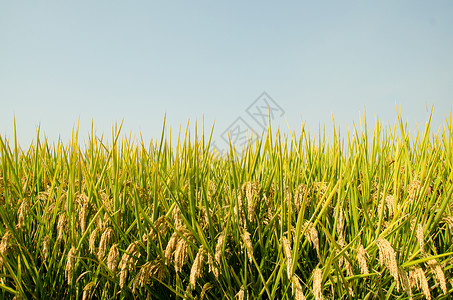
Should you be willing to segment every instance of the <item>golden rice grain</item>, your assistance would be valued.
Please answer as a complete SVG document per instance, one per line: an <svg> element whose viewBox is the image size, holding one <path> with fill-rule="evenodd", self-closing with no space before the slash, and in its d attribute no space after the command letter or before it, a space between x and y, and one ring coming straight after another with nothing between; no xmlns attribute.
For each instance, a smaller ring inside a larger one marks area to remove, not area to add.
<svg viewBox="0 0 453 300"><path fill-rule="evenodd" d="M253 263L253 247L250 234L247 230L244 230L242 236L244 243L245 246L247 251L247 255L250 263Z"/></svg>
<svg viewBox="0 0 453 300"><path fill-rule="evenodd" d="M290 243L286 237L284 237L282 238L283 250L284 252L286 257L287 273L288 278L292 278L293 274L292 265L293 265L292 260L292 252Z"/></svg>
<svg viewBox="0 0 453 300"><path fill-rule="evenodd" d="M90 235L89 240L89 250L92 255L95 251L95 244L98 232L98 229L96 228L94 228Z"/></svg>
<svg viewBox="0 0 453 300"><path fill-rule="evenodd" d="M393 248L389 242L385 239L383 238L379 238L375 241L379 249L379 261L381 266L385 264L396 283L397 290L399 290L399 285L398 266L396 258L396 254Z"/></svg>
<svg viewBox="0 0 453 300"><path fill-rule="evenodd" d="M67 221L66 218L65 214L61 214L59 217L57 224L57 242L59 242L62 240L64 231L66 226Z"/></svg>
<svg viewBox="0 0 453 300"><path fill-rule="evenodd" d="M197 279L201 277L202 275L204 264L205 254L206 254L203 246L200 246L191 269L190 276L190 284L195 288Z"/></svg>
<svg viewBox="0 0 453 300"><path fill-rule="evenodd" d="M319 242L318 233L316 229L310 221L305 221L305 223L304 224L306 228L304 234L305 237L309 242L316 250L319 257Z"/></svg>
<svg viewBox="0 0 453 300"><path fill-rule="evenodd" d="M441 287L442 291L446 296L447 293L447 289L445 275L440 265L436 260L432 259L427 262L428 265L436 276L438 280Z"/></svg>
<svg viewBox="0 0 453 300"><path fill-rule="evenodd" d="M298 277L297 276L293 276L292 281L292 289L295 300L304 300L306 299L303 293L302 285L301 284Z"/></svg>
<svg viewBox="0 0 453 300"><path fill-rule="evenodd" d="M431 296L428 282L424 272L422 268L416 266L416 267L411 268L409 272L409 277L411 282L411 286L416 287L422 290L424 294L426 299L429 300L431 299Z"/></svg>
<svg viewBox="0 0 453 300"><path fill-rule="evenodd" d="M65 269L65 277L67 280L68 285L71 285L73 278L74 269L75 263L75 256L76 248L74 247L72 247L68 253L67 257L67 261Z"/></svg>
<svg viewBox="0 0 453 300"><path fill-rule="evenodd" d="M47 260L49 255L50 239L50 237L46 235L46 236L43 237L42 244L42 250L44 259Z"/></svg>
<svg viewBox="0 0 453 300"><path fill-rule="evenodd" d="M424 235L424 230L423 225L419 223L417 226L416 231L416 236L419 243L419 248L420 246L421 253L425 253L424 246L425 246Z"/></svg>
<svg viewBox="0 0 453 300"><path fill-rule="evenodd" d="M98 250L97 255L98 258L101 262L104 258L106 250L112 239L114 234L113 229L109 227L110 228L105 229L105 230L101 236Z"/></svg>
<svg viewBox="0 0 453 300"><path fill-rule="evenodd" d="M113 244L110 248L107 258L107 266L110 270L111 272L115 274L117 272L119 257L118 245L117 244Z"/></svg>
<svg viewBox="0 0 453 300"><path fill-rule="evenodd" d="M152 263L148 262L141 266L139 271L134 280L133 287L133 291L135 294L137 287L143 288L146 285L150 284L152 277Z"/></svg>
<svg viewBox="0 0 453 300"><path fill-rule="evenodd" d="M360 245L357 252L357 256L359 265L361 272L361 274L369 274L369 271L367 265L367 260L368 254L362 244L360 244Z"/></svg>
<svg viewBox="0 0 453 300"><path fill-rule="evenodd" d="M187 261L188 259L189 251L188 253L189 247L189 246L186 240L182 238L178 241L178 242L175 249L174 255L174 259L175 271L178 273L182 272L182 268Z"/></svg>
<svg viewBox="0 0 453 300"><path fill-rule="evenodd" d="M18 223L17 224L17 228L19 228L19 229L25 226L25 220L29 210L29 204L27 200L23 200L17 212Z"/></svg>
<svg viewBox="0 0 453 300"><path fill-rule="evenodd" d="M168 243L167 244L165 251L165 263L166 265L171 262L172 262L173 254L177 244L180 238L179 234L176 232L174 232L171 237Z"/></svg>
<svg viewBox="0 0 453 300"><path fill-rule="evenodd" d="M119 267L120 269L120 277L119 284L120 288L123 288L126 283L127 275L128 277L128 272L130 272L134 269L136 262L136 258L140 256L136 242L134 242L129 245L125 252L122 256Z"/></svg>
<svg viewBox="0 0 453 300"><path fill-rule="evenodd" d="M85 300L90 298L91 292L94 286L94 282L91 282L84 286L83 291L82 300Z"/></svg>
<svg viewBox="0 0 453 300"><path fill-rule="evenodd" d="M313 272L313 293L315 297L316 300L321 300L324 298L322 292L322 273L321 269L317 267Z"/></svg>
<svg viewBox="0 0 453 300"><path fill-rule="evenodd" d="M10 242L12 238L12 234L8 231L7 230L4 234L0 243L0 268L2 267L4 262L3 258L6 257L10 247Z"/></svg>

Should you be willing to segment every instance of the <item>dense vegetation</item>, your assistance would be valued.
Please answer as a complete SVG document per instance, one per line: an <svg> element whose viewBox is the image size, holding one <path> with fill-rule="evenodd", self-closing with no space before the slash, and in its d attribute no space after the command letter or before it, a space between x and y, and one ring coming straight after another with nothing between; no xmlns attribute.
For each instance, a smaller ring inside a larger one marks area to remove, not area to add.
<svg viewBox="0 0 453 300"><path fill-rule="evenodd" d="M164 131L160 141L145 145L120 136L116 128L109 143L93 132L81 145L76 130L70 143L52 144L38 138L29 149L21 149L15 141L0 137L0 297L22 299L122 299L138 298L159 299L177 298L214 299L386 299L444 299L452 297L453 221L453 127L448 119L439 133L431 136L429 121L423 133L412 136L400 117L394 127L382 127L376 120L376 129L371 133L366 130L366 123L341 138L335 129L330 143L321 135L315 139L306 131L286 137L267 131L260 140L250 142L240 157L232 146L225 156L209 151L210 139L206 136L190 136L188 130L177 145L171 145Z"/></svg>

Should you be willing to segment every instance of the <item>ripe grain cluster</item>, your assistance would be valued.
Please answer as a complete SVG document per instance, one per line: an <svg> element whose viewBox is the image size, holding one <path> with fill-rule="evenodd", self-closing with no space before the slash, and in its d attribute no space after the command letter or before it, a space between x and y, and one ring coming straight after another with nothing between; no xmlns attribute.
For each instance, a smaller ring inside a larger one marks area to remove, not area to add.
<svg viewBox="0 0 453 300"><path fill-rule="evenodd" d="M29 149L20 149L15 141L0 136L0 298L5 299L251 299L431 299L448 299L453 295L452 267L453 251L453 127L450 119L437 134L431 135L429 121L424 132L412 135L399 117L394 127L382 127L377 120L374 132L368 132L366 124L342 137L334 130L330 143L321 135L315 139L303 129L300 134L283 137L268 130L259 140L250 141L240 157L232 148L223 156L209 150L210 138L203 135L190 137L189 131L173 146L164 131L160 140L147 145L120 138L119 130L115 130L109 143L93 131L85 142L79 143L77 130L70 142L53 144L38 138Z"/></svg>

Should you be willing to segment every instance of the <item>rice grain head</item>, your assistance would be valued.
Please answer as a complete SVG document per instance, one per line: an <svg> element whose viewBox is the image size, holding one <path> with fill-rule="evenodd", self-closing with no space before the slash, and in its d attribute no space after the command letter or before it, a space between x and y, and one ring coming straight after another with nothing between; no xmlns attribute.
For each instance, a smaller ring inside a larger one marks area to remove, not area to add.
<svg viewBox="0 0 453 300"><path fill-rule="evenodd" d="M253 263L253 247L250 234L247 230L244 230L242 235L246 249L248 258L250 263Z"/></svg>
<svg viewBox="0 0 453 300"><path fill-rule="evenodd" d="M426 299L429 300L431 299L431 296L428 282L424 272L422 268L417 266L412 268L409 272L409 276L412 288L413 287L415 287L422 290L424 294Z"/></svg>
<svg viewBox="0 0 453 300"><path fill-rule="evenodd" d="M67 280L68 285L71 285L72 283L74 273L75 259L76 248L74 247L72 247L69 252L67 256L67 261L65 269L65 277Z"/></svg>
<svg viewBox="0 0 453 300"><path fill-rule="evenodd" d="M196 286L196 280L202 276L205 259L206 251L205 251L203 246L200 246L191 269L190 276L190 283L193 288Z"/></svg>
<svg viewBox="0 0 453 300"><path fill-rule="evenodd" d="M306 300L305 295L304 297L302 286L297 276L293 276L292 281L292 289L295 300Z"/></svg>
<svg viewBox="0 0 453 300"><path fill-rule="evenodd" d="M29 210L29 205L27 200L23 200L17 212L17 216L18 220L17 227L19 229L23 228L25 225L25 220Z"/></svg>
<svg viewBox="0 0 453 300"><path fill-rule="evenodd" d="M113 244L110 248L107 258L107 266L111 272L115 274L117 272L119 259L119 255L118 246L117 244Z"/></svg>
<svg viewBox="0 0 453 300"><path fill-rule="evenodd" d="M95 244L98 232L98 229L96 228L94 228L90 235L89 240L89 250L92 255L95 251Z"/></svg>
<svg viewBox="0 0 453 300"><path fill-rule="evenodd" d="M305 231L304 235L305 237L309 242L316 250L319 257L319 242L318 233L316 229L313 225L313 223L309 221L305 221L305 225L307 229Z"/></svg>
<svg viewBox="0 0 453 300"><path fill-rule="evenodd" d="M57 224L57 242L59 242L62 240L64 231L66 226L67 221L66 218L65 214L61 214L59 217Z"/></svg>
<svg viewBox="0 0 453 300"><path fill-rule="evenodd" d="M430 267L432 271L436 276L438 280L443 293L444 293L445 296L447 293L447 288L445 275L443 270L439 263L436 260L432 259L427 262L427 263L429 267Z"/></svg>
<svg viewBox="0 0 453 300"><path fill-rule="evenodd" d="M398 268L398 271L400 278L401 285L403 289L407 294L408 295L410 300L414 299L413 298L412 288L409 276L407 272L403 269L402 268Z"/></svg>
<svg viewBox="0 0 453 300"><path fill-rule="evenodd" d="M419 243L419 248L420 246L421 253L425 253L424 246L425 246L424 235L424 230L423 225L419 223L417 226L416 231L416 236Z"/></svg>
<svg viewBox="0 0 453 300"><path fill-rule="evenodd" d="M292 267L292 253L291 246L289 240L285 237L282 238L283 250L284 252L286 257L287 273L288 278L292 278L293 274Z"/></svg>
<svg viewBox="0 0 453 300"><path fill-rule="evenodd" d="M46 236L43 237L42 244L42 249L44 260L47 260L49 256L50 241L50 237L46 235Z"/></svg>
<svg viewBox="0 0 453 300"><path fill-rule="evenodd" d="M166 266L167 264L172 262L173 254L177 244L180 238L179 234L176 232L174 232L171 237L168 243L167 244L165 251L165 262Z"/></svg>
<svg viewBox="0 0 453 300"><path fill-rule="evenodd" d="M396 258L396 254L393 248L389 242L386 239L382 238L377 238L376 243L379 249L379 261L381 265L385 265L387 267L395 281L397 290L399 290L399 283L398 266Z"/></svg>
<svg viewBox="0 0 453 300"><path fill-rule="evenodd" d="M182 238L178 241L178 242L175 249L174 255L174 259L175 271L178 273L182 272L182 269L184 265L188 260L188 254L189 246L186 240Z"/></svg>
<svg viewBox="0 0 453 300"><path fill-rule="evenodd" d="M93 283L95 282L91 282L84 286L83 291L82 300L85 300L90 299L91 292L95 284Z"/></svg>
<svg viewBox="0 0 453 300"><path fill-rule="evenodd" d="M2 267L4 262L3 257L6 257L10 247L10 242L12 238L12 233L11 235L10 231L6 231L4 234L0 243L0 268Z"/></svg>
<svg viewBox="0 0 453 300"><path fill-rule="evenodd" d="M369 271L367 266L367 262L368 254L362 244L360 244L360 245L357 252L357 257L360 269L361 270L361 274L369 274Z"/></svg>
<svg viewBox="0 0 453 300"><path fill-rule="evenodd" d="M113 237L113 233L114 233L112 228L108 227L103 233L101 236L98 250L97 255L98 258L101 262L104 258L105 254L107 248L111 241Z"/></svg>
<svg viewBox="0 0 453 300"><path fill-rule="evenodd" d="M126 283L127 277L129 272L130 272L134 269L136 262L136 257L139 257L140 255L138 251L137 243L135 242L129 245L125 252L122 256L119 267L120 267L120 277L119 284L120 288L123 288Z"/></svg>
<svg viewBox="0 0 453 300"><path fill-rule="evenodd" d="M321 269L317 267L313 272L313 293L315 297L316 300L320 300L324 299L322 292L322 273Z"/></svg>
<svg viewBox="0 0 453 300"><path fill-rule="evenodd" d="M141 288L151 283L152 275L152 262L148 262L141 266L139 271L137 275L134 280L133 287L133 291L135 294L137 287Z"/></svg>

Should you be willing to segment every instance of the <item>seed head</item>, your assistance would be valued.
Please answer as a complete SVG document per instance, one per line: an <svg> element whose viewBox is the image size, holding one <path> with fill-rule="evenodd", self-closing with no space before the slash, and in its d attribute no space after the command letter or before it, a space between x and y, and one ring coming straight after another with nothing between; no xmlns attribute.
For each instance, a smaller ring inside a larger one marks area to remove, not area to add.
<svg viewBox="0 0 453 300"><path fill-rule="evenodd" d="M118 245L117 244L113 244L110 248L107 258L107 266L110 270L111 272L115 274L117 272L119 257Z"/></svg>
<svg viewBox="0 0 453 300"><path fill-rule="evenodd" d="M188 259L188 254L189 246L186 240L182 238L178 241L174 254L175 271L178 273L182 272L182 268L187 261Z"/></svg>
<svg viewBox="0 0 453 300"><path fill-rule="evenodd" d="M19 228L19 229L25 226L25 219L28 213L29 207L28 201L27 200L23 200L17 212L18 218L17 228Z"/></svg>
<svg viewBox="0 0 453 300"><path fill-rule="evenodd" d="M96 228L94 228L90 235L89 240L89 249L91 254L93 254L95 251L95 242L97 237L98 229Z"/></svg>
<svg viewBox="0 0 453 300"><path fill-rule="evenodd" d="M201 277L203 270L205 255L205 251L203 246L201 246L198 251L191 269L190 276L190 283L194 289L195 285L196 287L196 283L197 279Z"/></svg>
<svg viewBox="0 0 453 300"><path fill-rule="evenodd" d="M399 285L398 266L396 258L396 255L394 250L390 243L385 239L383 238L379 238L375 241L379 249L379 261L381 265L381 266L385 264L385 266L389 269L390 273L396 282L396 286L398 291L399 289Z"/></svg>
<svg viewBox="0 0 453 300"><path fill-rule="evenodd" d="M65 269L65 276L69 285L71 285L73 277L73 272L75 264L75 258L76 248L74 247L72 247L69 252L67 256L67 261Z"/></svg>
<svg viewBox="0 0 453 300"><path fill-rule="evenodd" d="M297 276L293 276L292 281L292 288L293 294L296 300L306 300L305 295L304 297L302 286Z"/></svg>
<svg viewBox="0 0 453 300"><path fill-rule="evenodd" d="M427 262L428 265L436 276L440 284L442 290L445 295L447 294L447 289L445 275L440 265L436 260L432 259Z"/></svg>
<svg viewBox="0 0 453 300"><path fill-rule="evenodd" d="M286 257L287 273L288 278L292 278L293 274L292 267L292 252L290 243L286 237L283 237L282 239L283 245L283 249Z"/></svg>
<svg viewBox="0 0 453 300"><path fill-rule="evenodd" d="M313 272L313 292L316 300L320 300L324 298L322 292L322 271L317 266Z"/></svg>
<svg viewBox="0 0 453 300"><path fill-rule="evenodd" d="M165 264L167 264L172 261L173 254L177 244L180 238L179 234L176 232L174 232L171 237L166 247L165 252Z"/></svg>
<svg viewBox="0 0 453 300"><path fill-rule="evenodd" d="M97 255L99 260L102 261L104 258L106 250L112 239L113 235L113 229L109 227L110 228L105 229L105 230L101 236Z"/></svg>
<svg viewBox="0 0 453 300"><path fill-rule="evenodd" d="M316 250L319 256L319 242L318 233L316 229L310 221L306 221L305 223L306 229L304 235L305 237L309 242Z"/></svg>
<svg viewBox="0 0 453 300"><path fill-rule="evenodd" d="M47 235L43 237L42 244L42 248L44 260L47 260L49 253L49 249L50 239Z"/></svg>
<svg viewBox="0 0 453 300"><path fill-rule="evenodd" d="M94 286L94 282L91 282L86 285L85 286L83 290L82 300L85 300L90 298L91 290L92 290Z"/></svg>
<svg viewBox="0 0 453 300"><path fill-rule="evenodd" d="M361 270L361 274L369 274L369 271L367 265L367 260L368 254L363 246L363 245L360 244L360 245L357 252L357 256L359 264L360 270Z"/></svg>
<svg viewBox="0 0 453 300"><path fill-rule="evenodd" d="M57 242L59 242L62 240L65 227L66 227L66 222L67 222L65 214L61 214L59 217L57 224Z"/></svg>
<svg viewBox="0 0 453 300"><path fill-rule="evenodd" d="M418 239L420 249L422 253L425 253L424 247L425 243L424 238L424 230L423 225L419 223L417 226L416 231L417 241Z"/></svg>
<svg viewBox="0 0 453 300"><path fill-rule="evenodd" d="M253 247L251 239L250 234L247 230L244 230L242 235L247 252L247 255L250 263L253 263Z"/></svg>
<svg viewBox="0 0 453 300"><path fill-rule="evenodd" d="M431 299L430 288L429 290L429 285L424 272L422 268L418 267L413 267L409 272L409 276L411 283L412 287L416 287L419 289L421 288L424 294L426 299L429 300Z"/></svg>

